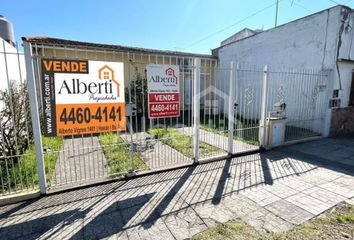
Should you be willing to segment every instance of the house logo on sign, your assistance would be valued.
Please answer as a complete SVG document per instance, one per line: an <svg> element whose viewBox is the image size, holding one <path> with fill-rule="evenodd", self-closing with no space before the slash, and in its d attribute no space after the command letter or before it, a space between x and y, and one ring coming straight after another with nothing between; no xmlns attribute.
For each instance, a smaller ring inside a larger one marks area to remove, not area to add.
<svg viewBox="0 0 354 240"><path fill-rule="evenodd" d="M168 76L175 78L176 80L176 84L178 84L178 80L177 79L179 79L175 76L175 72L172 68L168 68L168 70L167 68L165 72L167 77Z"/></svg>
<svg viewBox="0 0 354 240"><path fill-rule="evenodd" d="M147 77L149 77L149 82L164 86L165 87L174 87L178 85L178 78L175 73L177 71L171 67L169 67L166 69L156 68L157 70L153 72L154 73Z"/></svg>
<svg viewBox="0 0 354 240"><path fill-rule="evenodd" d="M114 74L114 70L107 65L104 65L103 67L98 70L98 76L100 80L106 80L104 81L112 80L117 86L117 96L120 97L120 85L115 79Z"/></svg>

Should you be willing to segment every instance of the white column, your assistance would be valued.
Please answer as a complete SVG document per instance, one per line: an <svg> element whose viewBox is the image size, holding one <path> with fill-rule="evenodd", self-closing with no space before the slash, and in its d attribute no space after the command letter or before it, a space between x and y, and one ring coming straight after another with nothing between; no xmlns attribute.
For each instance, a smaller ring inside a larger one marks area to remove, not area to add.
<svg viewBox="0 0 354 240"><path fill-rule="evenodd" d="M195 58L194 60L193 85L193 152L194 162L198 162L199 158L199 143L200 133L199 129L200 125L200 68L201 62L199 58Z"/></svg>
<svg viewBox="0 0 354 240"><path fill-rule="evenodd" d="M261 117L259 131L259 139L261 147L267 148L267 133L266 120L267 116L268 98L268 68L267 64L264 68L263 77L262 100L261 111Z"/></svg>
<svg viewBox="0 0 354 240"><path fill-rule="evenodd" d="M26 67L27 79L28 90L30 99L30 107L32 123L33 131L34 141L36 152L37 169L39 177L40 192L44 195L47 191L47 185L45 175L45 170L43 154L41 135L40 121L39 116L39 111L37 98L36 81L34 74L34 69L32 57L32 48L30 42L24 42L24 50Z"/></svg>
<svg viewBox="0 0 354 240"><path fill-rule="evenodd" d="M237 68L235 72L234 63L235 62L231 62L230 66L230 70L229 89L229 97L228 116L228 153L229 155L233 154L234 149L233 148L233 137L234 131L235 117L235 96L234 98L235 89L234 89L236 85L235 81L237 81Z"/></svg>

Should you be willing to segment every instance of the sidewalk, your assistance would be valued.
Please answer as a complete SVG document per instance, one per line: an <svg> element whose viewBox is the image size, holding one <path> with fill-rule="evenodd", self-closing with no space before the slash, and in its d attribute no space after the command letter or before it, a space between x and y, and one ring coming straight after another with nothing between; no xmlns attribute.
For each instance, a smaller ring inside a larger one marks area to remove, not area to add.
<svg viewBox="0 0 354 240"><path fill-rule="evenodd" d="M108 167L107 162L101 148L98 138L95 135L90 137L86 137L69 139L63 139L63 145L61 150L59 153L54 170L52 181L53 187L64 184L68 185L72 182L80 182L89 179L108 176Z"/></svg>
<svg viewBox="0 0 354 240"><path fill-rule="evenodd" d="M260 231L284 231L313 217L342 201L350 201L354 196L354 138L349 139L327 139L286 147L260 154L256 154L147 176L125 181L117 182L49 196L39 199L7 206L0 207L0 239L99 239L103 238L118 239L183 239L188 238L218 223L240 218Z"/></svg>

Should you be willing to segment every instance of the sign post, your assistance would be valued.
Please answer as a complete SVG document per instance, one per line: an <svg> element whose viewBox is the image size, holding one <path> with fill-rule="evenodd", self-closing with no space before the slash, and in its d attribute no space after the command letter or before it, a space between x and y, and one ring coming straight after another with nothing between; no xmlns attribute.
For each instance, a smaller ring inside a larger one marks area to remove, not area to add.
<svg viewBox="0 0 354 240"><path fill-rule="evenodd" d="M37 172L38 170L40 193L45 195L47 191L47 186L45 170L43 153L41 135L40 120L38 108L37 92L36 83L34 72L34 68L32 56L32 45L28 42L24 42L24 49L26 65L27 81L30 100L30 106L34 141L36 151Z"/></svg>
<svg viewBox="0 0 354 240"><path fill-rule="evenodd" d="M180 115L180 91L179 66L175 65L167 65L151 64L147 66L148 92L148 98L149 118L152 119L156 118L179 117Z"/></svg>

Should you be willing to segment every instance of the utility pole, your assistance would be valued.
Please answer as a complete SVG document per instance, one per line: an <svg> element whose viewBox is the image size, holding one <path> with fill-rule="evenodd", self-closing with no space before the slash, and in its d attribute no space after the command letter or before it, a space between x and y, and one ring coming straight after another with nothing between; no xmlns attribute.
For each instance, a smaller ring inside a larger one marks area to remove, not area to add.
<svg viewBox="0 0 354 240"><path fill-rule="evenodd" d="M276 7L275 20L275 28L277 25L278 11L279 0L276 0Z"/></svg>

